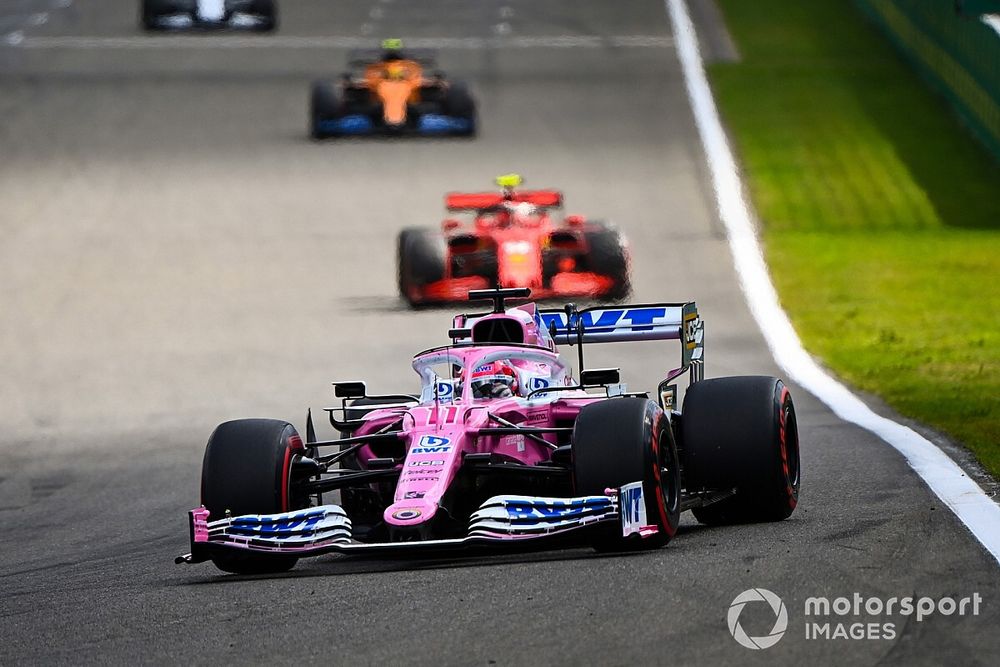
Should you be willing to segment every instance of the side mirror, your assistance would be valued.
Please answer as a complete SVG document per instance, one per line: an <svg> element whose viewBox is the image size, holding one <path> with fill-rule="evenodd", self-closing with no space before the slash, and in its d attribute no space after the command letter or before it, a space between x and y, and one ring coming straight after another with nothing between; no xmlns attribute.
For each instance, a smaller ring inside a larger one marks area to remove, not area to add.
<svg viewBox="0 0 1000 667"><path fill-rule="evenodd" d="M592 386L604 386L620 383L620 368L604 368L602 369L589 369L581 371L580 376L580 384L585 387Z"/></svg>
<svg viewBox="0 0 1000 667"><path fill-rule="evenodd" d="M345 382L334 382L335 396L339 398L350 399L366 397L366 383L362 381L347 381Z"/></svg>

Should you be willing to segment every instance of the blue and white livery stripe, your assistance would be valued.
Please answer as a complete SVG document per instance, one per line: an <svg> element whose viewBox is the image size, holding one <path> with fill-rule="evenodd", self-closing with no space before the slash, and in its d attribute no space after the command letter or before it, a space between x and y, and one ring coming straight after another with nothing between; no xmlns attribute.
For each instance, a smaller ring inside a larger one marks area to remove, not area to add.
<svg viewBox="0 0 1000 667"><path fill-rule="evenodd" d="M615 342L641 340L671 340L683 338L682 325L687 321L697 320L697 311L694 304L625 306L584 310L570 318L564 311L541 311L540 316L544 328L549 331L557 344L573 344L577 342L577 324L582 324L584 342Z"/></svg>

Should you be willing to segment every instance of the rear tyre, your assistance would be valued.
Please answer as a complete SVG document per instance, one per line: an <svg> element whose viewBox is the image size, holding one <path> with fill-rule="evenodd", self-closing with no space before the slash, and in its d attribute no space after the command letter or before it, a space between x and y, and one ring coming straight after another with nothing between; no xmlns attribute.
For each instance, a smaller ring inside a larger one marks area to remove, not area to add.
<svg viewBox="0 0 1000 667"><path fill-rule="evenodd" d="M576 495L604 495L606 488L617 488L628 483L641 481L645 500L646 520L657 527L657 534L644 538L633 536L622 538L620 524L603 527L596 535L593 546L600 551L615 551L658 548L666 544L676 532L680 514L680 471L677 452L668 417L654 402L644 398L620 398L586 405L579 413L573 432L572 456L575 491Z"/></svg>
<svg viewBox="0 0 1000 667"><path fill-rule="evenodd" d="M460 82L453 82L448 87L444 96L444 110L447 115L463 119L468 122L468 130L456 133L465 136L474 136L477 131L477 115L475 102L465 83Z"/></svg>
<svg viewBox="0 0 1000 667"><path fill-rule="evenodd" d="M780 379L762 376L720 378L700 381L688 388L682 410L682 438L687 491L736 488L736 494L721 502L693 510L695 517L702 523L714 525L782 520L791 515L797 505L800 483L799 445L795 410L790 394Z"/></svg>
<svg viewBox="0 0 1000 667"><path fill-rule="evenodd" d="M270 32L276 30L278 23L278 15L277 6L274 0L254 0L251 6L252 13L262 18L262 22L254 29L258 32Z"/></svg>
<svg viewBox="0 0 1000 667"><path fill-rule="evenodd" d="M338 118L342 111L342 106L334 83L323 81L317 81L312 84L310 100L310 136L315 139L320 139L332 136L335 134L324 128L324 123Z"/></svg>
<svg viewBox="0 0 1000 667"><path fill-rule="evenodd" d="M610 291L604 295L607 299L620 300L628 297L631 291L629 268L629 260L627 246L620 232L614 227L601 222L584 231L588 249L586 264L590 271L612 279L614 284Z"/></svg>
<svg viewBox="0 0 1000 667"><path fill-rule="evenodd" d="M162 29L158 22L159 17L170 14L187 13L193 14L196 10L196 3L192 0L143 0L140 21L141 27L146 30L160 30Z"/></svg>
<svg viewBox="0 0 1000 667"><path fill-rule="evenodd" d="M293 458L305 452L301 439L292 425L284 421L261 419L246 419L226 422L218 426L209 439L203 462L201 486L202 503L210 512L209 520L225 518L227 510L231 516L280 513L300 509L290 495L290 472ZM213 553L211 559L220 570L240 574L252 574L282 572L292 568L298 559L242 552L236 549Z"/></svg>
<svg viewBox="0 0 1000 667"><path fill-rule="evenodd" d="M429 229L421 228L408 228L399 233L397 252L397 267L398 287L401 295L412 307L422 304L421 288L431 283L441 280L445 277L445 252L444 242L440 235Z"/></svg>

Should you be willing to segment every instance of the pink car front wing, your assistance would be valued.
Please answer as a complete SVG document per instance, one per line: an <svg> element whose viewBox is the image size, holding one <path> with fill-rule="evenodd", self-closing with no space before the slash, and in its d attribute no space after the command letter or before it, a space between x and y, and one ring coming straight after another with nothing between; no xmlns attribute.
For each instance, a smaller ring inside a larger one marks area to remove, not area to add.
<svg viewBox="0 0 1000 667"><path fill-rule="evenodd" d="M326 505L281 514L228 517L210 521L210 512L203 506L189 511L191 552L176 559L176 563L196 563L208 560L212 549L241 549L258 553L303 557L335 552L348 553L398 551L467 547L479 544L511 544L517 542L530 542L611 522L619 522L623 536L635 535L640 539L656 534L658 527L647 523L642 483L634 482L615 489L607 489L604 496L557 498L505 495L490 498L471 516L468 534L463 538L381 543L361 543L353 540L351 521L343 509L336 505Z"/></svg>

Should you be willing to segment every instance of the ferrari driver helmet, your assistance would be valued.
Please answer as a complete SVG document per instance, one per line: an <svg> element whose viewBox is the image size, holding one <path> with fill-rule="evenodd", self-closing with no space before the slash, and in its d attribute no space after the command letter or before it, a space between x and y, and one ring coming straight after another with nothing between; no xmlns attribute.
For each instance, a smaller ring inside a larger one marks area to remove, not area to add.
<svg viewBox="0 0 1000 667"><path fill-rule="evenodd" d="M471 386L474 398L504 398L513 396L518 393L518 387L517 374L512 365L506 361L496 361L478 366L474 371L471 377Z"/></svg>

